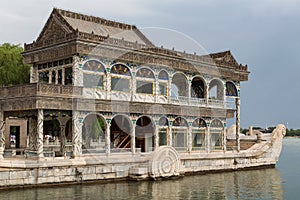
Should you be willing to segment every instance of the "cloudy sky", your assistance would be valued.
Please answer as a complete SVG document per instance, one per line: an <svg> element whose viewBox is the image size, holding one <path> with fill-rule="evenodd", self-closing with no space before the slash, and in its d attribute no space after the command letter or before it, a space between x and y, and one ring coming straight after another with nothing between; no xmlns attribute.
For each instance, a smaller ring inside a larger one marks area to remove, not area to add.
<svg viewBox="0 0 300 200"><path fill-rule="evenodd" d="M1 2L0 11L0 44L5 42L16 43L29 43L36 39L54 6L60 8L136 25L143 30L148 31L147 27L158 27L167 30L174 30L200 45L208 52L214 52L230 50L239 62L248 65L251 72L249 82L242 83L241 102L242 127L253 125L266 127L280 123L288 124L288 128L300 128L300 55L300 24L300 0L228 0L224 1L220 0L116 0L106 1L102 0L12 0ZM174 44L175 49L183 49L177 40ZM160 46L165 42L156 40L156 44ZM195 49L187 49L188 52Z"/></svg>

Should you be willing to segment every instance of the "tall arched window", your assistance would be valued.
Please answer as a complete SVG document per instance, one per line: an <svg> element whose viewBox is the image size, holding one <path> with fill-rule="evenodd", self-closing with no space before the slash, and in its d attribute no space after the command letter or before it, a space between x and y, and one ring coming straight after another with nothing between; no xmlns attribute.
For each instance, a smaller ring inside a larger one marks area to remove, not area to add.
<svg viewBox="0 0 300 200"><path fill-rule="evenodd" d="M104 78L106 73L105 66L100 62L96 60L88 60L83 66L83 86L87 88L95 88L104 89Z"/></svg>
<svg viewBox="0 0 300 200"><path fill-rule="evenodd" d="M168 85L169 77L167 72L163 70L161 71L160 72L158 77L159 89L159 90L158 94L166 97L168 96L168 87L169 89Z"/></svg>
<svg viewBox="0 0 300 200"><path fill-rule="evenodd" d="M141 150L141 152L146 152L153 151L154 143L154 138L155 126L153 122L150 118L146 116L143 116L139 118L138 119L136 122L135 134L136 138L136 148L140 148Z"/></svg>
<svg viewBox="0 0 300 200"><path fill-rule="evenodd" d="M178 151L186 151L187 149L187 136L188 124L186 120L185 119L181 117L177 117L173 122L172 133L172 146Z"/></svg>
<svg viewBox="0 0 300 200"><path fill-rule="evenodd" d="M114 91L128 92L130 91L131 75L130 69L126 66L122 64L117 64L113 65L110 72L111 74L111 89Z"/></svg>
<svg viewBox="0 0 300 200"><path fill-rule="evenodd" d="M205 146L206 142L205 141L206 133L206 129L207 125L205 121L203 119L199 118L195 120L192 125L192 150L205 150Z"/></svg>
<svg viewBox="0 0 300 200"><path fill-rule="evenodd" d="M93 149L98 149L100 153L105 153L105 143L102 141L105 141L105 136L106 122L103 116L98 115L94 114L89 114L84 120L84 125L82 129L83 149L83 153L87 153Z"/></svg>
<svg viewBox="0 0 300 200"><path fill-rule="evenodd" d="M169 123L167 117L161 117L159 120L159 146L167 145L168 143L168 127Z"/></svg>
<svg viewBox="0 0 300 200"><path fill-rule="evenodd" d="M238 97L238 91L235 84L231 82L227 81L229 82L226 82L226 96L233 97Z"/></svg>
<svg viewBox="0 0 300 200"><path fill-rule="evenodd" d="M138 70L136 74L136 93L147 94L154 94L154 75L152 71L146 68L142 68Z"/></svg>
<svg viewBox="0 0 300 200"><path fill-rule="evenodd" d="M191 97L194 98L205 98L206 96L206 89L205 85L206 85L202 78L198 77L194 77L191 84Z"/></svg>
<svg viewBox="0 0 300 200"><path fill-rule="evenodd" d="M221 81L217 79L214 79L210 82L209 87L209 98L211 99L224 100L224 86L222 82Z"/></svg>
<svg viewBox="0 0 300 200"><path fill-rule="evenodd" d="M110 136L112 152L130 151L131 145L131 138L132 124L128 117L121 115L117 115L112 119L110 129Z"/></svg>
<svg viewBox="0 0 300 200"><path fill-rule="evenodd" d="M171 91L171 96L174 98L183 97L187 97L188 95L188 86L187 79L185 75L181 73L177 73L173 76L172 80Z"/></svg>
<svg viewBox="0 0 300 200"><path fill-rule="evenodd" d="M223 147L223 123L219 119L215 119L211 122L210 131L210 138L211 150L221 150Z"/></svg>

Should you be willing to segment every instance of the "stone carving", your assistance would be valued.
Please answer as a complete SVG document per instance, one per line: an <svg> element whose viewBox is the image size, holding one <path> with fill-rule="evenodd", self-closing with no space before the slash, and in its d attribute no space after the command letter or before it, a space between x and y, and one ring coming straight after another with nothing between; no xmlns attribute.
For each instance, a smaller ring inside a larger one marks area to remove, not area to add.
<svg viewBox="0 0 300 200"><path fill-rule="evenodd" d="M29 149L33 150L37 150L37 144L36 146L37 137L36 132L37 134L37 123L36 119L32 118L30 118L28 119L29 123Z"/></svg>
<svg viewBox="0 0 300 200"><path fill-rule="evenodd" d="M78 56L74 56L73 59L73 80L74 86L83 86L83 73L81 69L82 60Z"/></svg>
<svg viewBox="0 0 300 200"><path fill-rule="evenodd" d="M81 121L80 123L80 116L79 112L75 111L73 111L73 115L72 119L73 123L73 133L72 137L73 153L73 157L77 157L81 155L82 151L82 127L83 125Z"/></svg>
<svg viewBox="0 0 300 200"><path fill-rule="evenodd" d="M154 151L152 155L153 156L149 163L149 169L150 177L151 177L155 179L161 177L168 178L166 177L177 176L180 174L180 161L179 156L177 152L173 147L167 146L161 146Z"/></svg>
<svg viewBox="0 0 300 200"><path fill-rule="evenodd" d="M278 161L280 153L281 153L282 147L283 137L285 136L286 132L286 127L284 125L280 124L278 125L277 125L276 129L273 130L271 137L271 141L272 149L271 147L272 152L271 153L271 157Z"/></svg>
<svg viewBox="0 0 300 200"><path fill-rule="evenodd" d="M38 110L37 123L37 132L38 136L37 141L37 154L39 158L43 157L43 126L44 114L43 110Z"/></svg>

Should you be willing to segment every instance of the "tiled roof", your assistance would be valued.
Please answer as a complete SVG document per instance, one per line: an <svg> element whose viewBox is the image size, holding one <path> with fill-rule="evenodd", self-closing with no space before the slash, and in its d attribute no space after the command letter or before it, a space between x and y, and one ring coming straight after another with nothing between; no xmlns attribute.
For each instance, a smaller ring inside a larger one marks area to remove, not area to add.
<svg viewBox="0 0 300 200"><path fill-rule="evenodd" d="M107 37L108 36L111 38L125 40L123 41L133 42L144 45L153 45L135 26L104 19L102 18L91 16L81 14L72 12L59 9L53 9L59 13L73 29L85 33L92 33L96 35Z"/></svg>

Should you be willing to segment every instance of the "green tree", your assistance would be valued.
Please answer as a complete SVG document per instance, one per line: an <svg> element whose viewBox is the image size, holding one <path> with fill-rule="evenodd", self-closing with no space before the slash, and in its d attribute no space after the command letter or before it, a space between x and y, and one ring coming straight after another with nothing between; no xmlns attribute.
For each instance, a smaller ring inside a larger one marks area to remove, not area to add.
<svg viewBox="0 0 300 200"><path fill-rule="evenodd" d="M23 63L23 58L21 54L23 52L23 48L19 45L15 45L7 43L3 43L5 44L0 45L0 86L16 85L20 84L29 83L30 77L30 66Z"/></svg>

